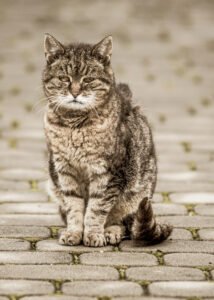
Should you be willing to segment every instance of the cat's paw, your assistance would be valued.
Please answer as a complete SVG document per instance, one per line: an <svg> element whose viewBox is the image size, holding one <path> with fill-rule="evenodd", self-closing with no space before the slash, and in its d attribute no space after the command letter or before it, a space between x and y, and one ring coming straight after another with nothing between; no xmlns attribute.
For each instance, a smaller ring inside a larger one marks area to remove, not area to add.
<svg viewBox="0 0 214 300"><path fill-rule="evenodd" d="M105 229L105 237L108 244L113 245L119 244L121 242L123 235L124 232L123 231L121 227L122 226L113 225L115 226L110 226L106 228Z"/></svg>
<svg viewBox="0 0 214 300"><path fill-rule="evenodd" d="M84 233L84 235L83 242L85 246L96 247L101 247L106 245L106 241L105 237L103 233L91 232L86 232L88 233Z"/></svg>
<svg viewBox="0 0 214 300"><path fill-rule="evenodd" d="M60 235L59 240L59 244L64 245L79 245L81 243L82 239L82 233L81 231L77 231L73 232L68 230L63 231Z"/></svg>

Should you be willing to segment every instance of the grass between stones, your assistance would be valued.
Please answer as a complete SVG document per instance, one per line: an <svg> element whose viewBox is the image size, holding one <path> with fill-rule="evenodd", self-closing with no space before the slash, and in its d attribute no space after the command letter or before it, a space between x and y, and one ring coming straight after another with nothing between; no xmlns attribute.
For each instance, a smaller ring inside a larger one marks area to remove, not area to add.
<svg viewBox="0 0 214 300"><path fill-rule="evenodd" d="M211 272L214 268L213 266L204 266L200 267L196 267L199 269L204 273L206 280L210 281L214 280L212 278L212 276Z"/></svg>
<svg viewBox="0 0 214 300"><path fill-rule="evenodd" d="M152 283L150 281L144 280L142 281L136 281L136 283L138 283L142 288L145 296L148 296L149 294L149 285Z"/></svg>
<svg viewBox="0 0 214 300"><path fill-rule="evenodd" d="M38 191L39 190L38 186L38 182L35 180L29 180L30 189L33 191Z"/></svg>
<svg viewBox="0 0 214 300"><path fill-rule="evenodd" d="M192 216L197 215L195 211L195 208L196 204L184 204L184 205L186 208L189 216Z"/></svg>
<svg viewBox="0 0 214 300"><path fill-rule="evenodd" d="M200 241L201 239L198 232L200 228L190 227L185 228L189 231L190 231L190 232L192 235L193 240Z"/></svg>
<svg viewBox="0 0 214 300"><path fill-rule="evenodd" d="M163 198L163 201L161 202L166 203L171 203L170 197L169 196L169 192L162 192L161 194Z"/></svg>

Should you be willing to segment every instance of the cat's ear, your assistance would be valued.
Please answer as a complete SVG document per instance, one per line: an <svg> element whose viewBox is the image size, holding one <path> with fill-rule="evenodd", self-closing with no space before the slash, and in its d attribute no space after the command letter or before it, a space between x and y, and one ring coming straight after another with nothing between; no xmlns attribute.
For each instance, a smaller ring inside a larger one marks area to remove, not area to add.
<svg viewBox="0 0 214 300"><path fill-rule="evenodd" d="M64 49L63 45L56 39L52 36L50 34L46 33L45 35L44 42L44 49L45 55L47 62L52 62L59 54L63 54L65 50Z"/></svg>
<svg viewBox="0 0 214 300"><path fill-rule="evenodd" d="M107 36L97 44L94 46L93 50L93 54L96 54L102 58L106 58L109 62L112 54L113 43L112 45L113 39L112 41L112 36Z"/></svg>

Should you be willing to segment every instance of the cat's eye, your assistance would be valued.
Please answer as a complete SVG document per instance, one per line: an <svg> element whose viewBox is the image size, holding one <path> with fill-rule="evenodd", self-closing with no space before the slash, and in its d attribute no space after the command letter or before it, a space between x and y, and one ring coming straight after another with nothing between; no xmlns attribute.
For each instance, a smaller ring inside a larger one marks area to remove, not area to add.
<svg viewBox="0 0 214 300"><path fill-rule="evenodd" d="M70 81L69 77L65 76L59 76L60 81L65 82L69 82Z"/></svg>
<svg viewBox="0 0 214 300"><path fill-rule="evenodd" d="M95 79L92 77L87 77L83 78L83 80L84 83L89 83L93 81Z"/></svg>

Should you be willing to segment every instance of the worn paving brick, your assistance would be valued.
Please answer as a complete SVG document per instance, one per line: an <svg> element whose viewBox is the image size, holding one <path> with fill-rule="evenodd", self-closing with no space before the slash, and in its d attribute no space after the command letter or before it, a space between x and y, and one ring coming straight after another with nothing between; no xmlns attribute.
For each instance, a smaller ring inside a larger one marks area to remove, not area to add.
<svg viewBox="0 0 214 300"><path fill-rule="evenodd" d="M156 215L185 215L187 214L187 210L185 206L176 204L160 203L154 203L153 205L154 211Z"/></svg>
<svg viewBox="0 0 214 300"><path fill-rule="evenodd" d="M130 296L135 296L142 295L143 292L141 287L137 283L121 281L94 281L92 282L75 282L65 283L63 286L63 292L66 294L74 295L79 296L83 295L96 296Z"/></svg>
<svg viewBox="0 0 214 300"><path fill-rule="evenodd" d="M21 182L11 181L0 179L0 189L4 191L9 191L14 190L12 191L17 190L15 191L23 190L27 190L29 189L30 191L30 186L28 182Z"/></svg>
<svg viewBox="0 0 214 300"><path fill-rule="evenodd" d="M161 221L159 222L165 222L171 224L176 227L180 228L191 227L197 227L204 228L213 227L213 217L209 216L161 216L157 218Z"/></svg>
<svg viewBox="0 0 214 300"><path fill-rule="evenodd" d="M46 193L25 191L15 191L17 192L11 191L0 191L0 203L9 202L44 202L48 200L48 197ZM27 185L29 189L29 184L27 184Z"/></svg>
<svg viewBox="0 0 214 300"><path fill-rule="evenodd" d="M149 289L152 295L159 296L164 296L171 297L169 296L192 297L213 297L214 293L214 286L213 282L194 282L190 281L173 282L158 282L152 283L149 287Z"/></svg>
<svg viewBox="0 0 214 300"><path fill-rule="evenodd" d="M166 300L165 296L164 298L160 297L151 297L139 296L137 297L114 297L110 299L113 300ZM182 298L170 298L172 297L168 298L167 296L167 300L178 300Z"/></svg>
<svg viewBox="0 0 214 300"><path fill-rule="evenodd" d="M45 175L44 171L40 170L37 170L33 168L31 169L23 169L19 168L15 169L9 169L1 170L0 172L0 176L2 179L9 180L13 181L13 180L17 181L21 181L36 180L41 181L47 179L47 175Z"/></svg>
<svg viewBox="0 0 214 300"><path fill-rule="evenodd" d="M67 264L65 263L70 264L72 261L72 257L68 253L50 252L43 252L42 255L38 252L30 252L26 251L22 252L18 252L12 251L13 252L7 251L3 251L1 252L0 253L0 264Z"/></svg>
<svg viewBox="0 0 214 300"><path fill-rule="evenodd" d="M41 226L63 226L64 224L59 215L45 215L39 214L41 215L35 214L30 214L32 215L26 214L2 214L0 220L0 225L24 225L29 226L33 225L36 226L36 225Z"/></svg>
<svg viewBox="0 0 214 300"><path fill-rule="evenodd" d="M0 250L3 251L11 251L9 250L15 251L30 250L30 243L26 241L19 239L18 239L0 238Z"/></svg>
<svg viewBox="0 0 214 300"><path fill-rule="evenodd" d="M22 300L77 300L77 298L76 296L66 295L68 296L64 295L46 295L42 296L31 296L23 297ZM78 297L78 300L96 300L98 299L94 297L90 297L84 296L82 297Z"/></svg>
<svg viewBox="0 0 214 300"><path fill-rule="evenodd" d="M136 266L140 265L145 266L153 266L158 264L155 256L145 253L136 253L133 255L129 254L131 253L127 253L115 252L111 253L105 252L107 253L92 253L82 254L80 257L80 261L82 264L93 265L119 265Z"/></svg>
<svg viewBox="0 0 214 300"><path fill-rule="evenodd" d="M195 207L195 211L198 215L207 216L214 216L214 205L206 205L200 204L202 205L198 205Z"/></svg>
<svg viewBox="0 0 214 300"><path fill-rule="evenodd" d="M1 296L0 295L0 300L8 300L8 298Z"/></svg>
<svg viewBox="0 0 214 300"><path fill-rule="evenodd" d="M214 240L214 228L210 229L200 229L198 232L201 239L206 240Z"/></svg>
<svg viewBox="0 0 214 300"><path fill-rule="evenodd" d="M166 265L175 266L213 266L214 268L214 255L210 254L200 253L177 253L175 254L168 254L164 256L164 261Z"/></svg>
<svg viewBox="0 0 214 300"><path fill-rule="evenodd" d="M14 214L12 213L21 214L57 214L58 212L58 205L55 203L29 203L25 202L27 203L13 203L9 204L9 203L0 204L0 214Z"/></svg>
<svg viewBox="0 0 214 300"><path fill-rule="evenodd" d="M174 228L171 235L170 234L169 240L192 240L192 235L190 231L185 229L180 229Z"/></svg>
<svg viewBox="0 0 214 300"><path fill-rule="evenodd" d="M39 227L29 226L0 226L0 237L4 237L11 238L11 237L18 238L24 237L39 238L46 238L50 237L51 234L49 229L45 227L37 226Z"/></svg>
<svg viewBox="0 0 214 300"><path fill-rule="evenodd" d="M186 204L190 203L191 204L196 204L200 203L204 204L205 203L210 204L214 204L214 192L212 193L203 193L197 192L199 193L174 193L170 194L170 198L172 202L177 203L181 203Z"/></svg>
<svg viewBox="0 0 214 300"><path fill-rule="evenodd" d="M64 246L59 244L58 241L59 240L54 240L50 239L52 240L45 240L37 242L37 244L36 246L38 251L59 251L76 253L93 252L98 252L102 253L103 252L112 251L113 247L111 246L101 247L103 248L95 247L87 247L83 245L75 246Z"/></svg>
<svg viewBox="0 0 214 300"><path fill-rule="evenodd" d="M20 280L0 280L0 293L4 295L13 294L20 295L27 294L36 295L52 293L54 292L54 287L50 282L42 281L21 280Z"/></svg>
<svg viewBox="0 0 214 300"><path fill-rule="evenodd" d="M118 280L118 274L117 270L112 267L91 266L69 265L37 265L35 268L35 265L7 265L3 266L0 266L0 278L9 279L46 279L69 280Z"/></svg>
<svg viewBox="0 0 214 300"><path fill-rule="evenodd" d="M129 268L126 272L127 278L133 280L140 280L157 281L174 280L178 281L185 280L202 280L206 279L202 271L197 269L192 268L176 267L160 266L156 266L158 267L135 267Z"/></svg>
<svg viewBox="0 0 214 300"><path fill-rule="evenodd" d="M160 193L165 192L177 193L175 195L178 193L192 193L193 190L195 193L200 192L198 193L204 192L204 194L207 192L213 193L214 191L213 183L203 182L204 183L196 182L184 182L186 181L180 182L171 182L167 181L163 182L164 181L158 181L156 189L156 192ZM196 200L193 201L193 199L189 200L189 198L187 203L199 203L197 202L199 201L195 202ZM182 203L186 203L184 202L179 202L178 199L172 202ZM212 201L213 204L213 199L207 199L206 202L211 201Z"/></svg>
<svg viewBox="0 0 214 300"><path fill-rule="evenodd" d="M173 241L168 240L161 243L161 244L150 246L146 246L142 243L144 242L136 241L124 241L120 244L120 248L124 251L133 252L146 252L155 251L159 250L165 253L176 252L181 252L206 253L214 253L214 249L213 244L208 241L202 241L176 240L178 241L172 240Z"/></svg>

